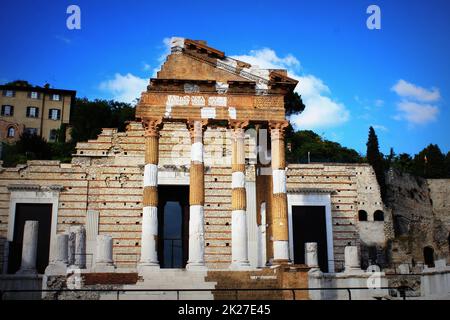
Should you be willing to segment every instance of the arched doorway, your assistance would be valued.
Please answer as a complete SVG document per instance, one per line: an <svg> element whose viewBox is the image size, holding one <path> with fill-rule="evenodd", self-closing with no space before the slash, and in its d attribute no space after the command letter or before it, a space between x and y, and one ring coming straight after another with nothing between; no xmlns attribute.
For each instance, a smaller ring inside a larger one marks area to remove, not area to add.
<svg viewBox="0 0 450 320"><path fill-rule="evenodd" d="M374 221L384 221L384 215L383 211L380 210L376 210L374 213Z"/></svg>
<svg viewBox="0 0 450 320"><path fill-rule="evenodd" d="M367 212L364 210L359 210L358 213L358 220L361 221L367 221Z"/></svg>

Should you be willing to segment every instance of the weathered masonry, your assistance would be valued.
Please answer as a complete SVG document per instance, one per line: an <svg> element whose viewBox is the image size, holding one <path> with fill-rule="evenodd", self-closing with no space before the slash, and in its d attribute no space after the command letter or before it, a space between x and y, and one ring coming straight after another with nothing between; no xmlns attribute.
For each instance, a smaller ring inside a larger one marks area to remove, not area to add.
<svg viewBox="0 0 450 320"><path fill-rule="evenodd" d="M384 211L373 171L369 165L285 164L284 131L288 124L285 119L284 96L295 88L297 81L288 77L285 70L266 70L226 57L224 53L206 45L203 41L172 38L171 52L155 78L151 80L136 109L136 120L129 123L125 132L105 128L97 139L79 143L71 163L63 164L55 161L30 161L14 168L0 168L0 254L2 273L14 273L19 270L22 243L22 231L26 221L38 221L39 234L37 273L43 273L48 264L56 265L62 261L71 260L70 254L86 256L82 264L93 270L99 266L143 274L163 269L211 270L252 270L282 264L305 265L305 243L317 242L318 262L323 271L333 272L344 267L344 247L360 245L361 241L371 246L384 247L389 236L391 221L388 218L377 221L373 217L375 211ZM70 251L70 241L59 234L84 234L86 246ZM69 241L69 257L65 258L59 242ZM368 221L358 221L358 211L367 211ZM107 247L111 241L112 255Z"/></svg>

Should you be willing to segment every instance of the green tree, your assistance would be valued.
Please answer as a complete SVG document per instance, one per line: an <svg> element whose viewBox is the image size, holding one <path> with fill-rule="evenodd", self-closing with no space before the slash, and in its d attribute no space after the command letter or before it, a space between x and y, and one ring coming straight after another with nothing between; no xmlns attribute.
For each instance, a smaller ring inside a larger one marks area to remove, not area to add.
<svg viewBox="0 0 450 320"><path fill-rule="evenodd" d="M366 157L369 164L373 167L380 189L382 198L385 199L386 190L385 179L384 172L385 174L385 167L382 154L379 150L379 145L378 138L372 126L369 129L369 133L367 145L367 152Z"/></svg>
<svg viewBox="0 0 450 320"><path fill-rule="evenodd" d="M391 166L401 171L402 172L409 173L413 173L413 160L411 156L406 153L402 153L395 157Z"/></svg>
<svg viewBox="0 0 450 320"><path fill-rule="evenodd" d="M12 86L29 87L33 87L28 81L24 80L16 80L12 81L4 84L7 85Z"/></svg>
<svg viewBox="0 0 450 320"><path fill-rule="evenodd" d="M292 128L288 127L286 131L286 140L287 144L286 157L289 162L294 163L308 163L308 152L309 154L309 158L311 162L332 162L355 163L362 162L363 160L361 156L354 150L342 146L338 143L326 140L321 137L312 131L308 130L304 130L293 132Z"/></svg>
<svg viewBox="0 0 450 320"><path fill-rule="evenodd" d="M117 128L121 131L125 130L126 122L135 119L135 108L129 104L111 100L111 101L97 99L92 101L86 98L76 99L74 107L71 112L72 138L73 142L84 141L96 138L101 131L102 128Z"/></svg>
<svg viewBox="0 0 450 320"><path fill-rule="evenodd" d="M298 93L294 92L288 92L285 96L284 100L286 116L290 116L290 115L304 111L305 107L300 95Z"/></svg>
<svg viewBox="0 0 450 320"><path fill-rule="evenodd" d="M413 162L413 173L416 175L421 176L425 178L442 178L446 177L445 162L446 157L441 151L437 144L430 144L415 156Z"/></svg>

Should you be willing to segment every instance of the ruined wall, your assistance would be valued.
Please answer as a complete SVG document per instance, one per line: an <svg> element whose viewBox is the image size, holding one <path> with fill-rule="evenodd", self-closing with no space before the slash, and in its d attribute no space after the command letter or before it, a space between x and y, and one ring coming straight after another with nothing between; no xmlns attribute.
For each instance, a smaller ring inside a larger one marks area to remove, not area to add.
<svg viewBox="0 0 450 320"><path fill-rule="evenodd" d="M46 186L57 185L64 186L59 196L57 233L67 231L71 225L95 223L95 219L90 222L88 213L98 213L98 233L111 235L114 239L113 258L119 268L134 268L139 259L141 235L143 170L144 160L144 132L140 122L130 122L126 132L118 132L114 129L104 129L97 139L78 144L76 154L70 164L62 164L56 161L32 161L14 168L0 168L0 259L4 258L3 249L8 227L10 191L6 187L13 184ZM287 188L310 188L332 190L331 199L336 267L344 261L344 247L349 244L359 245L360 235L364 241L371 237L380 244L383 236L365 231L358 222L357 215L359 208L364 208L372 214L375 209L383 208L371 166L363 164L303 164L289 166L287 172ZM231 140L229 129L221 127L209 126L204 135L205 155L205 260L210 268L227 268L231 259ZM160 159L160 184L189 184L190 142L189 134L184 123L167 122L162 130L159 147ZM257 175L256 158L253 142L246 140L247 163L246 168L247 181L256 181L255 197L247 201L256 203L255 221L260 224L260 203L266 201L266 219L268 224L267 258L272 256L272 244L270 240L270 214L271 176ZM389 234L385 226L384 235Z"/></svg>
<svg viewBox="0 0 450 320"><path fill-rule="evenodd" d="M335 264L337 268L342 267L344 259L344 247L350 244L355 245L359 245L359 239L357 223L357 207L358 197L357 172L360 168L364 168L364 165L314 164L292 164L288 166L287 177L287 188L304 188L323 189L332 191L331 196L331 202L334 248L334 254Z"/></svg>
<svg viewBox="0 0 450 320"><path fill-rule="evenodd" d="M407 174L403 174L394 170L390 170L386 176L387 188L387 205L391 208L394 222L395 238L392 242L391 255L392 262L397 263L424 263L424 258L423 249L428 246L434 249L434 259L448 259L448 241L449 225L448 223L450 212L446 206L449 196L448 192L449 188L447 180L427 180Z"/></svg>

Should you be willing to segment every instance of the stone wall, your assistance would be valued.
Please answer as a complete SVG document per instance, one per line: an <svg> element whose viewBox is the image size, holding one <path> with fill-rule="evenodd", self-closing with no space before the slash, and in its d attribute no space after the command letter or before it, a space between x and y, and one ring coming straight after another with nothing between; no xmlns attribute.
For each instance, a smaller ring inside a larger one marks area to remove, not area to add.
<svg viewBox="0 0 450 320"><path fill-rule="evenodd" d="M144 156L144 131L140 122L131 122L125 132L119 132L115 129L104 129L97 139L78 144L76 154L71 163L63 164L56 161L32 161L14 168L0 168L0 244L5 242L8 226L10 192L7 185L38 185L42 187L57 185L63 187L59 195L57 233L67 231L71 225L87 225L88 253L93 253L94 246L88 242L94 238L90 233L108 234L114 238L113 258L118 268L134 268L140 256L142 202L142 187ZM287 167L287 187L295 189L312 188L330 191L336 266L343 261L343 250L348 243L358 245L362 241L384 245L384 240L391 232L389 216L385 211L385 223L367 221L375 227L365 227L357 221L358 209L363 208L373 215L374 210L383 209L373 170L367 164L292 164ZM227 268L231 259L231 141L229 129L211 125L205 132L205 260L210 268ZM160 157L159 184L189 184L190 142L188 131L184 123L169 122L164 125L161 135L159 149ZM260 203L266 202L268 228L267 257L271 257L272 251L270 219L271 176L257 175L256 156L253 141L246 140L246 179L250 182L256 181L255 195L248 195L248 203L256 203L256 217L251 218L261 224ZM0 245L0 259L4 258L4 245ZM251 231L248 237L257 237ZM92 260L88 255L88 263Z"/></svg>
<svg viewBox="0 0 450 320"><path fill-rule="evenodd" d="M387 205L391 208L394 221L395 237L390 246L391 261L396 264L402 263L419 264L424 264L424 247L431 247L434 251L434 259L448 259L449 246L448 245L448 236L450 228L449 221L450 212L446 206L449 198L449 185L448 180L427 180L407 174L403 174L394 170L390 170L386 176L387 188Z"/></svg>

